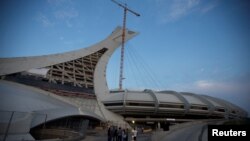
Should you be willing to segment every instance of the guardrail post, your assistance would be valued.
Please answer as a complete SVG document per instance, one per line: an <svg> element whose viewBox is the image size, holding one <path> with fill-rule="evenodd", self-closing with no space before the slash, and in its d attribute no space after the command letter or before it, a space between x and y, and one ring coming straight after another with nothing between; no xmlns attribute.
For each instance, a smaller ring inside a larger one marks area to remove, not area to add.
<svg viewBox="0 0 250 141"><path fill-rule="evenodd" d="M47 115L46 113L45 120L43 125L43 129L46 128Z"/></svg>

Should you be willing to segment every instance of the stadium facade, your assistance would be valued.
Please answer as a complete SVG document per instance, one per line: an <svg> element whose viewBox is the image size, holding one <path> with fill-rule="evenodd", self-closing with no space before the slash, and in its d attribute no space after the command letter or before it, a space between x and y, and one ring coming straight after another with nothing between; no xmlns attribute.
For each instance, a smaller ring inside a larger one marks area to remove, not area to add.
<svg viewBox="0 0 250 141"><path fill-rule="evenodd" d="M227 101L209 96L197 94L186 92L164 91L154 91L150 90L138 91L125 90L123 91L111 91L111 94L103 100L104 105L110 110L126 117L130 117L147 118L144 120L151 120L155 118L157 119L161 118L166 119L167 117L171 118L184 119L194 119L213 118L217 119L218 118L244 118L248 114L239 107Z"/></svg>
<svg viewBox="0 0 250 141"><path fill-rule="evenodd" d="M1 138L14 139L33 139L41 129L51 129L68 128L80 131L86 130L86 125L93 126L98 125L100 120L105 123L115 124L119 126L130 127L128 123L129 119L136 119L156 121L160 119L172 118L179 119L221 118L242 118L247 116L246 112L237 106L223 100L203 95L199 95L190 93L180 93L172 91L153 91L151 90L137 91L124 90L120 91L109 91L106 80L106 69L110 57L117 48L121 45L122 39L122 27L117 27L106 39L92 46L75 51L57 54L31 57L5 58L0 59L0 74L1 78L0 83L0 124L2 128L0 129ZM130 30L126 30L126 41L137 35L138 33Z"/></svg>

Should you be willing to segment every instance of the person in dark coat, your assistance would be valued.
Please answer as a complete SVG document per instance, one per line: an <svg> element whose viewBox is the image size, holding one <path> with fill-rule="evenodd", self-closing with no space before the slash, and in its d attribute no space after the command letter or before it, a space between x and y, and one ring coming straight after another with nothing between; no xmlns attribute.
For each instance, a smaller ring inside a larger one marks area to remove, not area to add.
<svg viewBox="0 0 250 141"><path fill-rule="evenodd" d="M122 141L126 141L127 137L127 134L124 128L122 131Z"/></svg>
<svg viewBox="0 0 250 141"><path fill-rule="evenodd" d="M108 129L108 134L107 132L108 137L108 141L111 141L112 138L111 131L112 130L110 126Z"/></svg>
<svg viewBox="0 0 250 141"><path fill-rule="evenodd" d="M118 131L116 126L114 129L114 134L113 141L118 141Z"/></svg>
<svg viewBox="0 0 250 141"><path fill-rule="evenodd" d="M117 133L118 139L118 141L122 141L122 130L120 126Z"/></svg>
<svg viewBox="0 0 250 141"><path fill-rule="evenodd" d="M125 134L126 132L126 137L125 141L128 141L129 131L129 129L127 127Z"/></svg>

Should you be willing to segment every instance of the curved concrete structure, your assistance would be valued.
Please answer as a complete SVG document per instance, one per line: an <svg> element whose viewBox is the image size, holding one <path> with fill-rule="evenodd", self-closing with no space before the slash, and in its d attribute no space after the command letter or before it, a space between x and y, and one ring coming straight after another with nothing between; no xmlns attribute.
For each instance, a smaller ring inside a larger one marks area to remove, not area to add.
<svg viewBox="0 0 250 141"><path fill-rule="evenodd" d="M150 90L138 91L127 91L126 92L122 91L114 91L107 97L103 101L104 105L110 110L122 115L126 117L131 117L140 115L140 117L162 117L169 118L167 117L188 118L194 119L201 118L243 118L247 116L247 112L235 105L229 102L216 98L208 96L191 93L183 92L180 93L172 91L154 91ZM126 95L126 99L123 99L124 95Z"/></svg>
<svg viewBox="0 0 250 141"><path fill-rule="evenodd" d="M35 118L36 119L32 121L31 127L34 127L44 122L45 116L47 116L46 119L48 121L59 118L70 116L80 115L85 116L90 116L94 118L98 119L102 121L105 120L100 116L92 112L86 110L82 112L80 108L75 105L69 102L64 101L57 96L51 93L28 86L16 83L5 81L0 81L1 96L0 103L0 110L3 111L11 111L20 112L24 113L29 114ZM37 119L41 118L41 120Z"/></svg>
<svg viewBox="0 0 250 141"><path fill-rule="evenodd" d="M124 121L123 117L106 109L101 101L105 96L109 94L109 90L107 86L106 77L106 68L110 57L117 48L121 45L122 39L122 27L117 27L106 39L92 46L78 50L65 53L30 57L4 58L0 58L0 77L5 80L0 80L0 117L6 117L0 123L3 128L0 133L4 134L7 128L9 120L11 119L10 114L13 111L21 113L26 113L24 120L16 120L26 124L20 124L15 121L13 125L16 129L20 128L22 132L15 130L10 130L9 133L24 134L28 134L30 128L37 126L45 122L53 121L62 118L72 116L86 116L94 118L104 122L110 121L121 126L130 126ZM139 34L134 31L126 30L126 41Z"/></svg>
<svg viewBox="0 0 250 141"><path fill-rule="evenodd" d="M90 88L93 89L95 96L96 94L97 102L99 106L101 114L100 116L105 119L116 120L118 119L113 118L114 114L111 113L105 114L102 112L108 112L103 105L98 99L103 99L104 95L109 94L109 90L107 86L106 77L106 69L109 59L112 54L120 45L122 41L122 27L117 27L106 39L96 44L89 47L74 51L58 54L40 56L30 57L5 58L0 58L0 64L1 68L0 71L0 75L3 79L6 76L11 75L17 73L23 73L30 70L35 69L41 69L45 68L50 70L47 76L50 82L65 84L66 82L74 84L74 86ZM79 64L79 58L83 61L81 65L85 68L86 65L86 70L87 71L83 70L84 74L77 71L79 70L72 70L66 71L67 67L70 68L74 67ZM129 40L138 34L134 31L126 30L126 37L125 41ZM60 76L62 78L55 77L52 71L60 71L62 72ZM84 78L83 82L80 82L75 79L78 79L77 74ZM88 62L83 62L89 59L91 60ZM63 65L63 69L59 68ZM71 65L72 61L74 66ZM88 69L92 69L89 72ZM87 72L92 74L86 74ZM93 85L93 87L89 86ZM74 73L74 75L71 74Z"/></svg>
<svg viewBox="0 0 250 141"><path fill-rule="evenodd" d="M122 38L121 39L122 29L121 27L117 27L107 38L100 42L96 44L89 47L69 52L57 54L38 56L30 57L26 57L6 58L0 58L0 65L1 67L0 72L0 76L11 74L19 72L25 71L36 68L42 68L44 67L53 65L78 59L83 57L94 53L100 50L105 48L109 50L109 53L107 53L103 56L110 56L114 50L120 46ZM126 41L132 38L138 34L139 33L133 32L135 31L126 30ZM108 62L104 62L102 63L106 63Z"/></svg>

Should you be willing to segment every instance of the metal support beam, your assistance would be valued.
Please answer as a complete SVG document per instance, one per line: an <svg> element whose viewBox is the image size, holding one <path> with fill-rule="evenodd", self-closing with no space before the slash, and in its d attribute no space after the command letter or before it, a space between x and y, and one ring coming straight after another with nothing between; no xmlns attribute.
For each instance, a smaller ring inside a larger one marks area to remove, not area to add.
<svg viewBox="0 0 250 141"><path fill-rule="evenodd" d="M66 62L58 64L51 66L49 66L50 70L48 73L47 77L49 80L49 82L60 82L61 84L70 83L74 86L89 88L93 88L94 86L94 71L97 63L103 54L105 53L106 49L102 49L98 51L87 56Z"/></svg>
<svg viewBox="0 0 250 141"><path fill-rule="evenodd" d="M159 103L160 103L156 95L152 90L147 89L143 91L149 93L152 98L153 98L155 105L155 115L158 111L159 107Z"/></svg>
<svg viewBox="0 0 250 141"><path fill-rule="evenodd" d="M172 94L172 95L176 96L179 100L183 102L185 110L186 110L185 113L189 113L188 112L190 108L190 104L180 93L173 91L160 91L160 93Z"/></svg>
<svg viewBox="0 0 250 141"><path fill-rule="evenodd" d="M199 95L190 93L186 93L182 92L180 93L188 95L195 97L207 105L208 105L209 114L211 115L214 111L215 110L215 106L209 101L203 97Z"/></svg>
<svg viewBox="0 0 250 141"><path fill-rule="evenodd" d="M126 88L123 95L123 112L125 115L126 111L126 106L127 94L128 90Z"/></svg>

